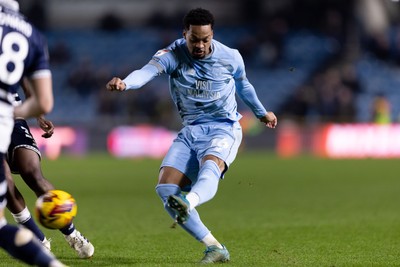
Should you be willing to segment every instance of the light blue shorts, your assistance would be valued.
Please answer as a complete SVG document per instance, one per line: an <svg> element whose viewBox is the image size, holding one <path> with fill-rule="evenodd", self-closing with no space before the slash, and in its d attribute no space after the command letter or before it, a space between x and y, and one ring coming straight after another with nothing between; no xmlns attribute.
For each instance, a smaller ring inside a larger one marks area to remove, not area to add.
<svg viewBox="0 0 400 267"><path fill-rule="evenodd" d="M163 161L161 167L167 166L175 168L187 176L192 182L192 184L196 182L199 170L199 166L203 157L207 155L213 155L225 161L226 167L225 171L221 174L221 178L235 158L237 154L242 138L242 129L239 122L212 122L214 123L209 123L185 126L178 134Z"/></svg>

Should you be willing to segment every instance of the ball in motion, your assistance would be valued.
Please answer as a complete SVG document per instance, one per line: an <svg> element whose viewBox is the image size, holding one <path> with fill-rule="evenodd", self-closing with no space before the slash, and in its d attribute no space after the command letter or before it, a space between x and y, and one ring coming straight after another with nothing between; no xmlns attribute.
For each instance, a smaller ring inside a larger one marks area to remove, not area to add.
<svg viewBox="0 0 400 267"><path fill-rule="evenodd" d="M41 196L36 200L35 209L35 213L38 221L45 227L51 229L61 229L65 227L71 223L77 213L77 205L75 200L72 195L64 191L60 190L50 190Z"/></svg>

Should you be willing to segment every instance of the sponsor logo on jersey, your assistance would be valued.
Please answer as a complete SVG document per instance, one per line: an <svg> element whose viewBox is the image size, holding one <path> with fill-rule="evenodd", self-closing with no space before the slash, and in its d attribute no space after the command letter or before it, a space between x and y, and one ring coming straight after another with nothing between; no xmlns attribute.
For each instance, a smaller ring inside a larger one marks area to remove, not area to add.
<svg viewBox="0 0 400 267"><path fill-rule="evenodd" d="M163 55L169 52L171 50L165 49L161 49L163 50L158 50L155 55L156 56L158 57Z"/></svg>
<svg viewBox="0 0 400 267"><path fill-rule="evenodd" d="M221 98L221 93L217 91L212 91L212 81L206 80L196 80L195 85L195 89L187 89L187 94L190 96L201 99L208 99L213 100Z"/></svg>

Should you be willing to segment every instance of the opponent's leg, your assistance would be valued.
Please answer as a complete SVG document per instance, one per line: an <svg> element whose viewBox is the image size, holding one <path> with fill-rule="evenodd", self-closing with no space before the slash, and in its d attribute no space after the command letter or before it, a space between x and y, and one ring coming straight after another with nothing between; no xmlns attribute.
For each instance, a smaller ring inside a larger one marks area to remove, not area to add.
<svg viewBox="0 0 400 267"><path fill-rule="evenodd" d="M25 207L21 212L15 213L11 213L14 219L18 224L23 226L32 231L37 238L42 242L42 245L50 251L51 249L51 243L50 245L51 240L46 238L44 234L35 222L30 213L27 207Z"/></svg>
<svg viewBox="0 0 400 267"><path fill-rule="evenodd" d="M89 258L93 256L94 252L94 247L91 242L76 229L73 223L71 223L71 224L64 228L59 230L64 234L64 237L67 242L70 246L70 247L74 249L80 258Z"/></svg>
<svg viewBox="0 0 400 267"><path fill-rule="evenodd" d="M65 266L60 262L37 240L32 232L27 229L23 228L19 228L11 225L7 225L4 218L0 220L0 247L6 250L9 254L18 259L22 261L31 265L47 267L59 267Z"/></svg>
<svg viewBox="0 0 400 267"><path fill-rule="evenodd" d="M14 257L28 264L46 267L53 266L64 266L62 263L55 259L55 257L43 247L30 230L23 228L19 228L14 226L8 225L4 216L4 209L6 202L7 182L5 176L4 164L3 160L4 154L0 153L0 161L1 159L0 168L0 247L1 247Z"/></svg>
<svg viewBox="0 0 400 267"><path fill-rule="evenodd" d="M21 177L24 181L38 197L42 195L48 191L55 189L53 185L44 177L41 169L40 158L38 154L32 150L21 147L14 150L14 165L19 172Z"/></svg>
<svg viewBox="0 0 400 267"><path fill-rule="evenodd" d="M35 151L29 149L21 148L17 148L14 153L14 161L15 165L19 171L21 176L27 185L34 191L37 196L40 196L46 192L55 188L44 176L42 172L40 163L40 159L38 155ZM80 258L89 258L93 256L94 252L94 247L91 242L76 229L73 223L60 230L70 247L74 249Z"/></svg>
<svg viewBox="0 0 400 267"><path fill-rule="evenodd" d="M7 201L7 208L11 213L14 219L18 224L22 225L32 231L35 235L42 243L47 249L51 249L50 245L50 241L48 240L35 222L30 213L25 203L25 201L22 195L16 186L12 177L11 172L7 163L4 163L6 177L8 185L8 190L6 195Z"/></svg>

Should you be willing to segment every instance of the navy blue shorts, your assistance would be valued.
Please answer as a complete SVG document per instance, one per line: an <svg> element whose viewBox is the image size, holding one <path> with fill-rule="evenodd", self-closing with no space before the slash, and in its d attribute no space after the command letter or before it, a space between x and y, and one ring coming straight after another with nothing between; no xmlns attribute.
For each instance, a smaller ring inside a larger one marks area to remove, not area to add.
<svg viewBox="0 0 400 267"><path fill-rule="evenodd" d="M15 121L13 130L11 138L11 143L8 150L7 157L7 161L10 167L11 171L15 174L19 174L19 170L16 167L14 163L14 151L18 148L22 148L29 149L37 153L40 159L41 158L41 154L33 136L32 135L29 127L26 121L22 119L16 119Z"/></svg>

